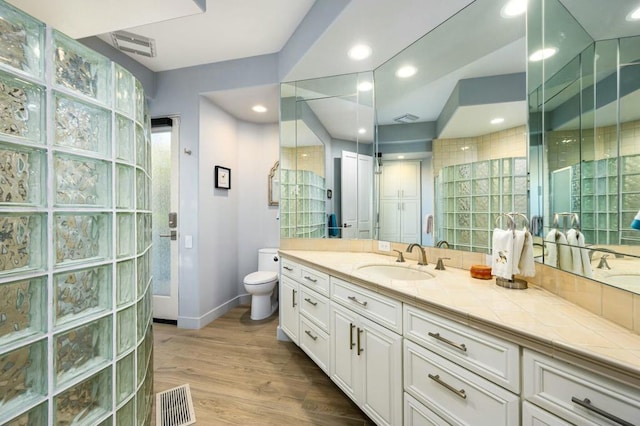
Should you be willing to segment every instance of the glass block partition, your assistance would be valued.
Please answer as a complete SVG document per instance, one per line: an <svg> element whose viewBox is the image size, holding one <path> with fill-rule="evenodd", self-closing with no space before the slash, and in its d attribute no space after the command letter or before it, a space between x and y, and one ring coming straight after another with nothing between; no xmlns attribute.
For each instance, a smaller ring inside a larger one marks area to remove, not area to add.
<svg viewBox="0 0 640 426"><path fill-rule="evenodd" d="M325 179L311 171L281 169L281 203L280 208L281 238L321 238L326 236L327 224L325 206Z"/></svg>
<svg viewBox="0 0 640 426"><path fill-rule="evenodd" d="M446 240L452 248L459 250L489 253L491 249L492 231L495 226L495 221L499 214L516 211L527 215L528 200L527 163L525 157L513 157L459 164L442 168L436 179L436 227L438 240ZM498 226L507 226L498 221Z"/></svg>
<svg viewBox="0 0 640 426"><path fill-rule="evenodd" d="M0 425L60 425L83 424L118 425L150 424L153 388L150 249L150 126L142 86L127 70L0 0Z"/></svg>
<svg viewBox="0 0 640 426"><path fill-rule="evenodd" d="M584 161L573 167L574 176L578 176L580 184L580 191L574 192L573 201L574 211L580 213L581 227L587 243L598 244L628 244L635 245L640 244L637 235L637 231L630 230L629 226L640 208L640 155L628 155L617 158L608 158L591 161Z"/></svg>

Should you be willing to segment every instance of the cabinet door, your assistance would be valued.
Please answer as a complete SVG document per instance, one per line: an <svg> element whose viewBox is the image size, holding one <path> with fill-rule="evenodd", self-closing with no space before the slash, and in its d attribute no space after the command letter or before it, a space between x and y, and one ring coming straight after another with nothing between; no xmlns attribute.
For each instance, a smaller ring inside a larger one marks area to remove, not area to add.
<svg viewBox="0 0 640 426"><path fill-rule="evenodd" d="M401 191L401 197L404 199L415 199L419 200L421 197L421 163L418 161L408 161L402 163Z"/></svg>
<svg viewBox="0 0 640 426"><path fill-rule="evenodd" d="M400 242L407 243L421 242L421 220L420 216L421 208L419 199L404 199L401 201L400 218L400 226L401 238Z"/></svg>
<svg viewBox="0 0 640 426"><path fill-rule="evenodd" d="M281 277L280 284L280 290L279 294L280 300L280 324L281 328L291 339L294 343L298 344L299 330L299 298L298 283L286 277Z"/></svg>
<svg viewBox="0 0 640 426"><path fill-rule="evenodd" d="M382 199L389 198L397 199L401 197L401 188L403 176L403 163L399 162L385 162L385 163L382 169L381 180L381 192L380 196Z"/></svg>
<svg viewBox="0 0 640 426"><path fill-rule="evenodd" d="M363 390L360 404L362 409L379 425L402 425L403 394L402 381L402 336L391 331L365 318L361 318L355 332L360 335L360 339L356 338L356 352L359 352L358 359L362 371Z"/></svg>
<svg viewBox="0 0 640 426"><path fill-rule="evenodd" d="M358 402L360 382L358 367L357 342L357 321L358 315L346 309L340 307L332 302L331 304L330 363L330 377L353 401Z"/></svg>
<svg viewBox="0 0 640 426"><path fill-rule="evenodd" d="M522 426L570 426L571 424L548 412L539 408L525 400L522 405L523 409L522 416Z"/></svg>
<svg viewBox="0 0 640 426"><path fill-rule="evenodd" d="M391 199L387 200L383 199L380 202L380 240L400 242L400 228L401 202L397 199Z"/></svg>

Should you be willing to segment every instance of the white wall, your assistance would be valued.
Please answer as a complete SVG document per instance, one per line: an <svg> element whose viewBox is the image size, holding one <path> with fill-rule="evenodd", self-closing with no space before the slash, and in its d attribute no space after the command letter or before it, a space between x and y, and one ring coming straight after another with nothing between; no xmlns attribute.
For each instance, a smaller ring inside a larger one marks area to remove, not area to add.
<svg viewBox="0 0 640 426"><path fill-rule="evenodd" d="M198 180L199 184L198 197L198 224L199 282L198 319L200 328L221 314L217 311L225 311L226 304L233 303L238 295L237 286L238 239L237 234L239 189L237 183L237 175L239 175L237 121L231 116L205 98L200 97ZM214 189L214 165L224 166L231 169L231 190Z"/></svg>
<svg viewBox="0 0 640 426"><path fill-rule="evenodd" d="M257 270L258 249L265 247L279 247L279 231L278 206L268 206L268 175L275 162L279 159L279 124L264 125L247 123L240 121L237 125L238 156L239 160L237 177L235 181L238 195L238 225L237 229L238 251L238 292L242 294L246 293L242 281L245 275Z"/></svg>

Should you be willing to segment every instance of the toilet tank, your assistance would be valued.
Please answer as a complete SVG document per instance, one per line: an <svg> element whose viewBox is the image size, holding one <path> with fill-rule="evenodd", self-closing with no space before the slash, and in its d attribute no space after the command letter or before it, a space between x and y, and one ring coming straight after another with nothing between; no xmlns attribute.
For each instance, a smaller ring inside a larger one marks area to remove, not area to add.
<svg viewBox="0 0 640 426"><path fill-rule="evenodd" d="M258 265L258 271L271 271L279 273L279 257L277 248L264 248L259 250Z"/></svg>

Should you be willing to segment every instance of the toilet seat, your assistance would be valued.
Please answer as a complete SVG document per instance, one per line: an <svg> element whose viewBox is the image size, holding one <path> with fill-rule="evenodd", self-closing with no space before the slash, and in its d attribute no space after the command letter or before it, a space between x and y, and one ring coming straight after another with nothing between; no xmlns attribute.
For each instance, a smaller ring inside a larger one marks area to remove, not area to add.
<svg viewBox="0 0 640 426"><path fill-rule="evenodd" d="M267 271L256 271L245 276L244 280L244 284L253 285L268 283L277 280L278 276L277 272Z"/></svg>

